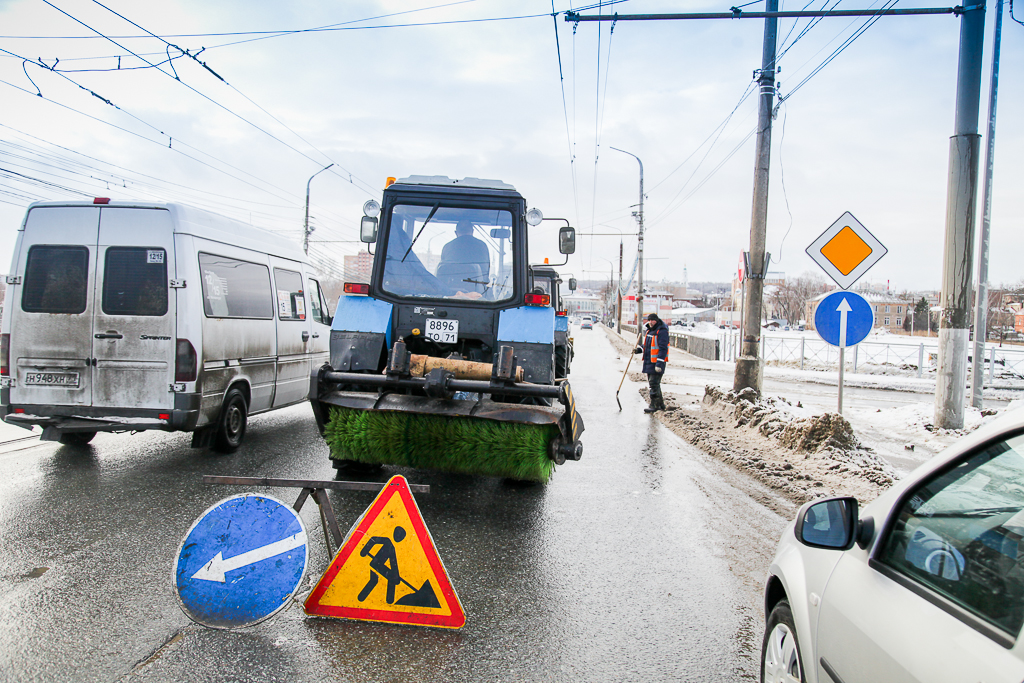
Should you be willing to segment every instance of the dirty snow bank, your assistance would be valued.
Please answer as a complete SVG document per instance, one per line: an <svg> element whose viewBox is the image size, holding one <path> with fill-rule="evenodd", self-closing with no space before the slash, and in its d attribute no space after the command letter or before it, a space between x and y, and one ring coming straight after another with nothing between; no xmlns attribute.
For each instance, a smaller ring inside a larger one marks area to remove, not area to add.
<svg viewBox="0 0 1024 683"><path fill-rule="evenodd" d="M798 504L817 498L832 495L854 495L863 503L870 501L894 482L897 477L892 467L859 443L849 423L838 414L828 413L818 415L775 397L758 401L753 391L726 392L708 385L702 402L679 406L668 396L669 410L656 413L658 419L680 436L745 471Z"/></svg>

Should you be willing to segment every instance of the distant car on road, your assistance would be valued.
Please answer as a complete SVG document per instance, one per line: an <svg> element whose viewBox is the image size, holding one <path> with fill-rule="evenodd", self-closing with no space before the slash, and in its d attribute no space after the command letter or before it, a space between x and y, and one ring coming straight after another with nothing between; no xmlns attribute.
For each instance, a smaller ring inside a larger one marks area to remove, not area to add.
<svg viewBox="0 0 1024 683"><path fill-rule="evenodd" d="M591 321L588 319L584 319L582 323L581 324L581 329L592 329L593 325Z"/></svg>
<svg viewBox="0 0 1024 683"><path fill-rule="evenodd" d="M977 431L927 462L861 510L851 497L830 498L805 504L783 534L769 572L765 593L766 622L761 665L763 682L860 683L887 681L942 683L956 681L1014 682L1024 681L1024 641L1020 637L1024 614L1024 410L1016 410Z"/></svg>

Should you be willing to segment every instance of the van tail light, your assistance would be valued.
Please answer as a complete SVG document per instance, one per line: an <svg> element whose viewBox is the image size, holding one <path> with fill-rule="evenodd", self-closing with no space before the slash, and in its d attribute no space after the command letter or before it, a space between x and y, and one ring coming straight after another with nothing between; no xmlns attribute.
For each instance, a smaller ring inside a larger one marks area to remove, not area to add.
<svg viewBox="0 0 1024 683"><path fill-rule="evenodd" d="M347 294L352 294L369 295L369 285L360 283L344 283L344 292Z"/></svg>
<svg viewBox="0 0 1024 683"><path fill-rule="evenodd" d="M96 205L106 205L110 203L110 198L101 197L97 197L92 201Z"/></svg>
<svg viewBox="0 0 1024 683"><path fill-rule="evenodd" d="M542 306L547 307L550 303L550 296L545 294L535 294L529 293L525 295L525 304L533 306Z"/></svg>
<svg viewBox="0 0 1024 683"><path fill-rule="evenodd" d="M176 346L175 371L175 382L190 382L197 380L197 355L193 346L189 340L185 339L177 339Z"/></svg>
<svg viewBox="0 0 1024 683"><path fill-rule="evenodd" d="M10 372L9 358L10 352L10 334L2 334L0 337L0 376L9 376Z"/></svg>

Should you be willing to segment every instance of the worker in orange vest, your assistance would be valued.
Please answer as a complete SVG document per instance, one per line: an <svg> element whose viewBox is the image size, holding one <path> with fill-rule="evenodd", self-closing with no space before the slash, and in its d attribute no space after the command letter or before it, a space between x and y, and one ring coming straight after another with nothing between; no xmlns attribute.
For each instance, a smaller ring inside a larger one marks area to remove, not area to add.
<svg viewBox="0 0 1024 683"><path fill-rule="evenodd" d="M647 331L644 338L642 346L637 346L633 353L643 353L643 372L647 374L650 390L650 406L643 411L647 413L653 413L666 408L660 385L668 359L669 345L669 337L668 328L658 316L652 312L647 317L646 325Z"/></svg>

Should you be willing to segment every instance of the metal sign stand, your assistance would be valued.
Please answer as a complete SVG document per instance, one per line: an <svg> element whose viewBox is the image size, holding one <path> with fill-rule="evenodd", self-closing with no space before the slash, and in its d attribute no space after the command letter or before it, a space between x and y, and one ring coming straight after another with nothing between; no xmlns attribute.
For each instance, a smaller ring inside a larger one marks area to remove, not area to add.
<svg viewBox="0 0 1024 683"><path fill-rule="evenodd" d="M312 496L318 506L326 545L329 557L334 557L335 549L341 547L344 539L326 490L339 490L380 492L387 484L375 482L333 481L223 476L213 475L203 475L202 484L300 488L302 489L292 508L299 513L308 496ZM417 493L430 493L430 485L417 485L409 484L409 489ZM332 549L332 536L335 542Z"/></svg>

